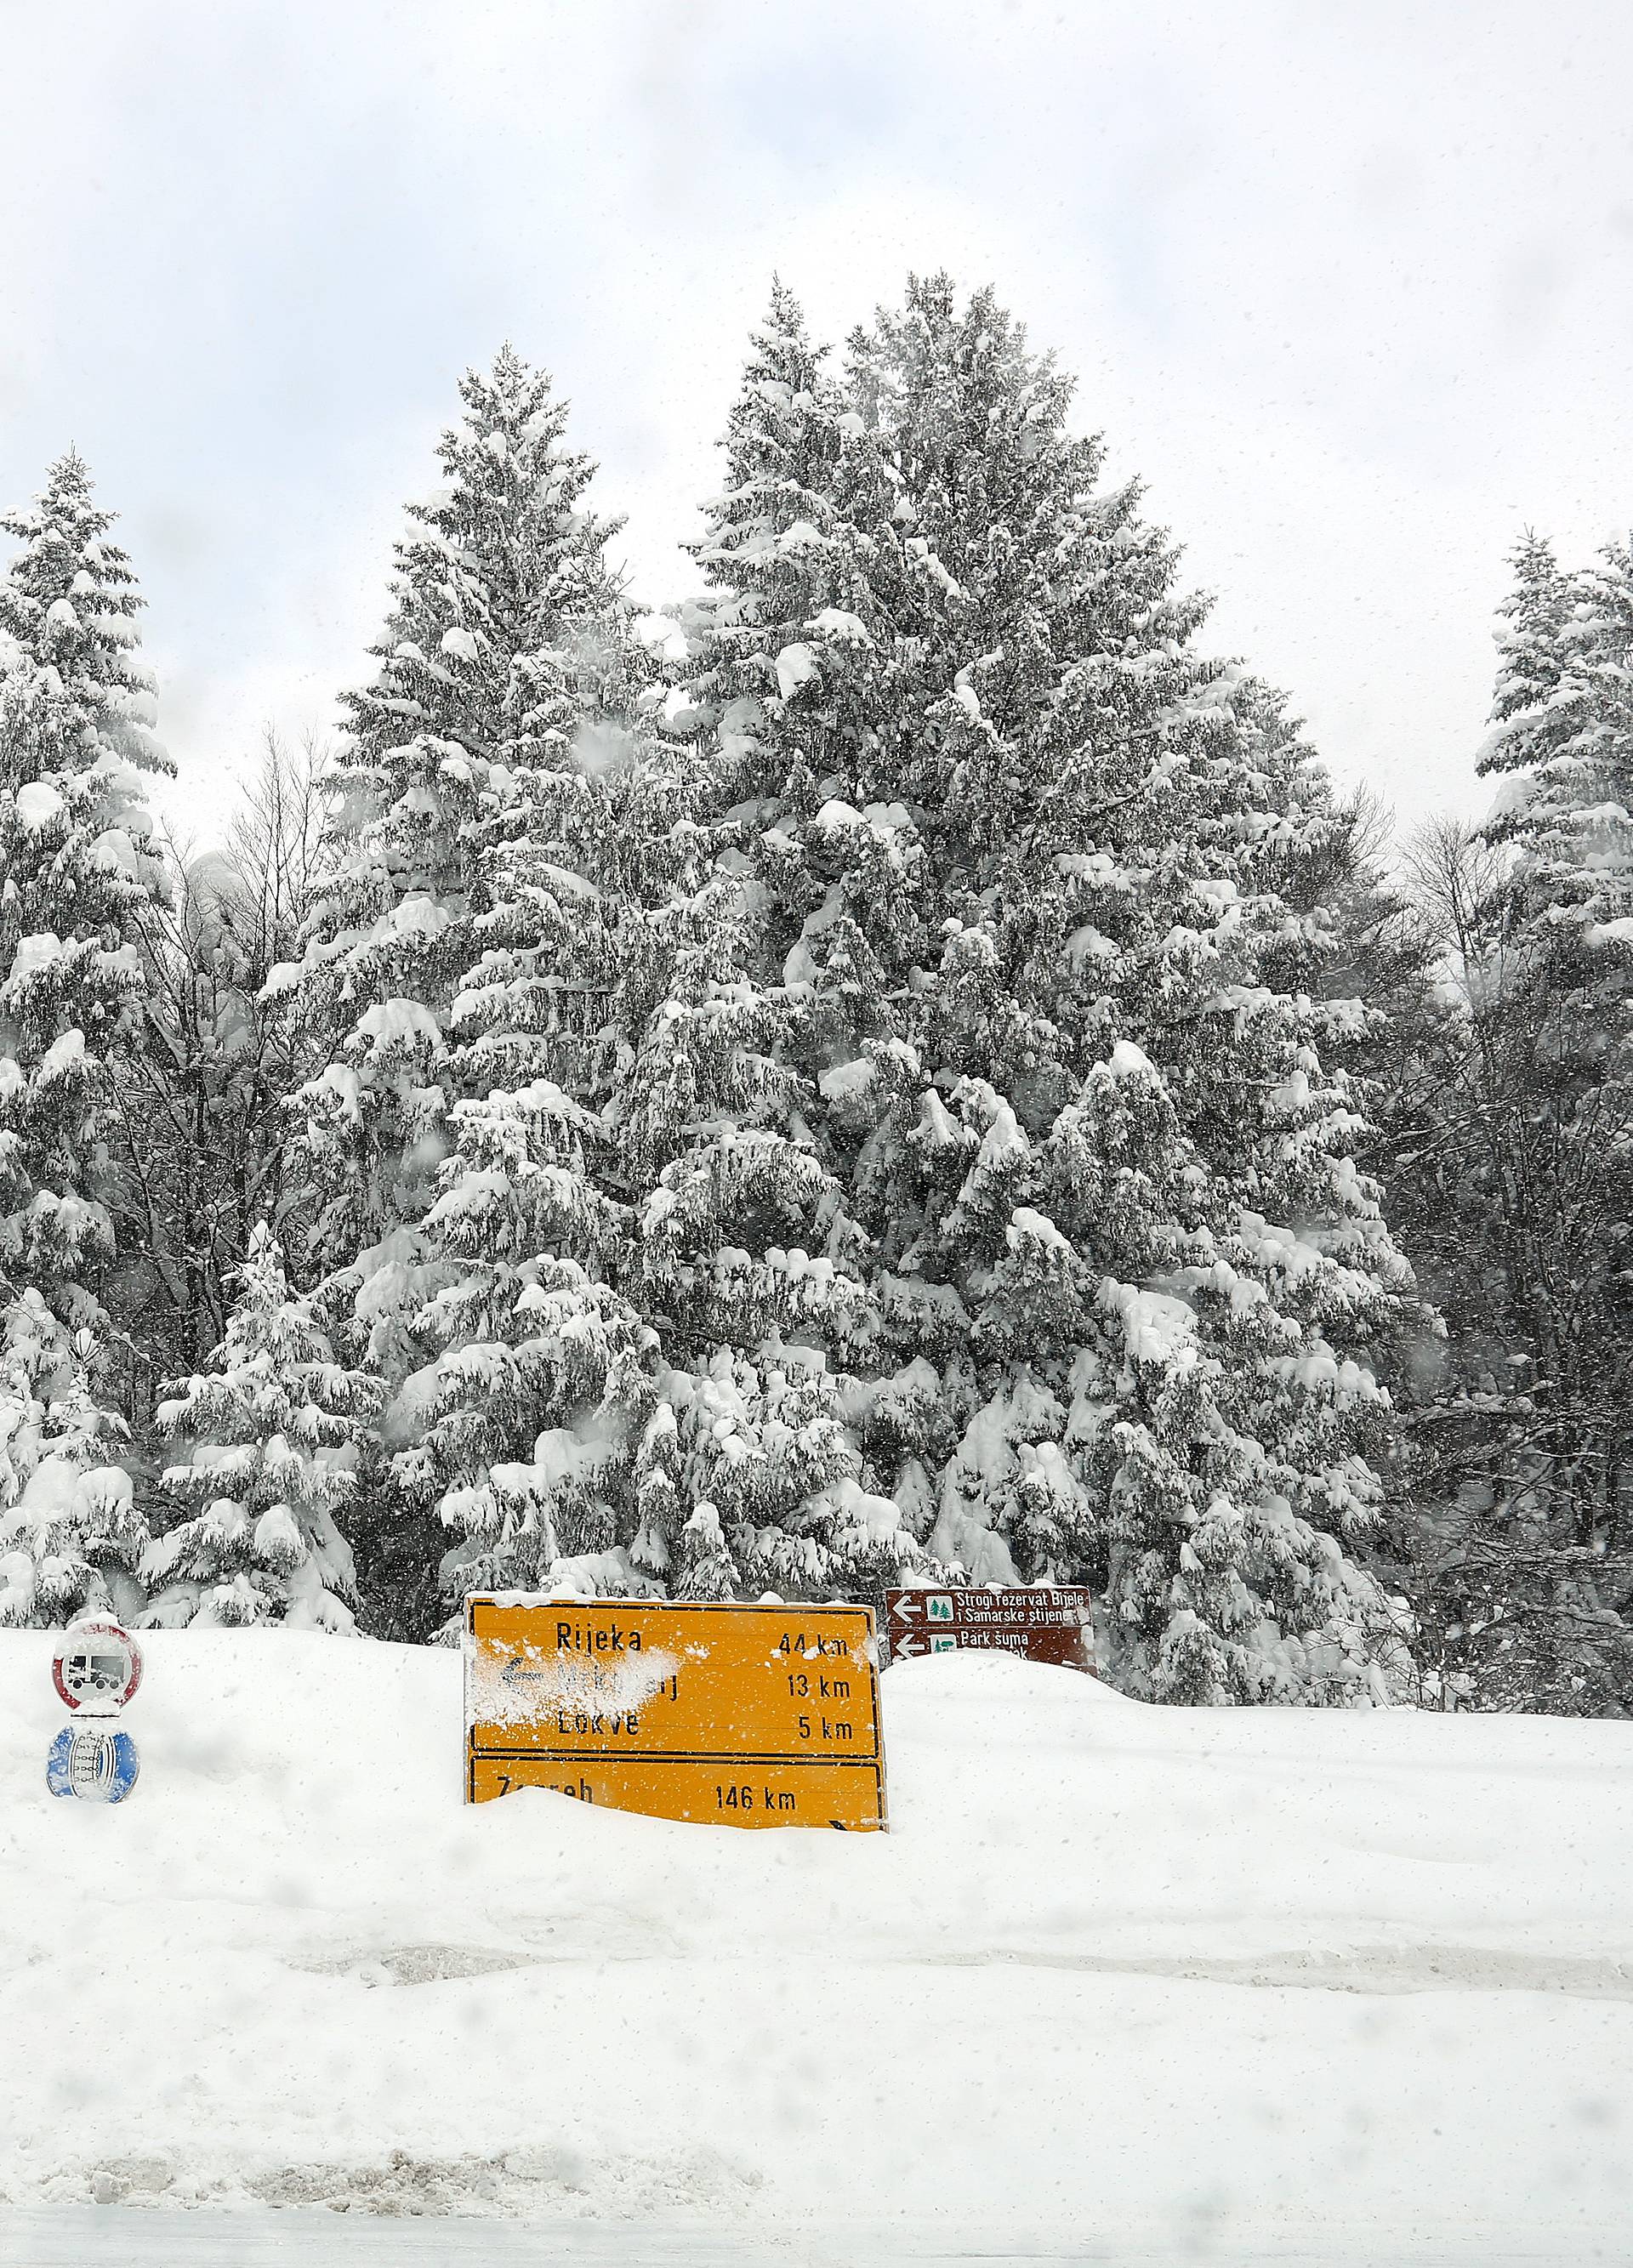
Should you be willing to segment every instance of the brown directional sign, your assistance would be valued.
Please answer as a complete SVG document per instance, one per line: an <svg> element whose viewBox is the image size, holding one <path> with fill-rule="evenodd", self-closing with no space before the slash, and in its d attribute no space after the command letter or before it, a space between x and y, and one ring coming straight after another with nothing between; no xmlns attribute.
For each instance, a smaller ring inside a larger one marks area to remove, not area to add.
<svg viewBox="0 0 1633 2268"><path fill-rule="evenodd" d="M486 1800L521 1786L550 1787L588 1801L669 1817L746 1826L790 1824L880 1829L884 1823L883 1778L872 1609L860 1607L742 1607L607 1601L583 1602L476 1596L467 1602L465 1663L468 1800Z"/></svg>
<svg viewBox="0 0 1633 2268"><path fill-rule="evenodd" d="M886 1592L886 1629L891 1659L966 1649L1003 1650L1036 1661L1063 1665L1094 1673L1093 1592L1083 1588L1052 1587L1001 1588L891 1589Z"/></svg>

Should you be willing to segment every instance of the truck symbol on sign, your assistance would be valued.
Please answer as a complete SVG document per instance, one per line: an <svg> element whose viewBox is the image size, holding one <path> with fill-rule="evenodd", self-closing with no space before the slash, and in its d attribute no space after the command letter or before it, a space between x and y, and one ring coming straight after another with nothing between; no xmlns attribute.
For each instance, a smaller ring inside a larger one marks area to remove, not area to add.
<svg viewBox="0 0 1633 2268"><path fill-rule="evenodd" d="M142 1655L137 1640L112 1618L86 1616L67 1629L52 1660L52 1675L59 1697L70 1711L90 1718L116 1715L133 1697L142 1680Z"/></svg>
<svg viewBox="0 0 1633 2268"><path fill-rule="evenodd" d="M76 1692L111 1692L123 1688L129 1675L129 1663L124 1654L117 1653L72 1653L65 1657L63 1670L64 1682Z"/></svg>

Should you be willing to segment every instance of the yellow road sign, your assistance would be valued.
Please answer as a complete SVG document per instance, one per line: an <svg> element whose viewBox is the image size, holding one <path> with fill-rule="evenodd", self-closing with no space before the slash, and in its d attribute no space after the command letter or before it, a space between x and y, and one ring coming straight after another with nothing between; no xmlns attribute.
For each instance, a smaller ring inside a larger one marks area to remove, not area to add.
<svg viewBox="0 0 1633 2268"><path fill-rule="evenodd" d="M753 1828L787 1826L876 1830L884 1825L883 1772L879 1763L746 1763L740 1759L665 1759L545 1756L534 1749L508 1756L473 1751L468 1757L468 1800L485 1801L523 1787L544 1787L587 1802L663 1818Z"/></svg>
<svg viewBox="0 0 1633 2268"><path fill-rule="evenodd" d="M858 1607L784 1608L599 1602L514 1605L477 1597L468 1602L467 1716L480 1749L536 1748L573 1753L877 1758L879 1742L871 1609Z"/></svg>
<svg viewBox="0 0 1633 2268"><path fill-rule="evenodd" d="M484 1800L524 1784L588 1793L587 1800L677 1818L715 1818L727 1824L883 1824L883 1793L873 1616L868 1608L679 1605L639 1602L521 1602L477 1596L467 1601L465 1676L469 1800Z"/></svg>

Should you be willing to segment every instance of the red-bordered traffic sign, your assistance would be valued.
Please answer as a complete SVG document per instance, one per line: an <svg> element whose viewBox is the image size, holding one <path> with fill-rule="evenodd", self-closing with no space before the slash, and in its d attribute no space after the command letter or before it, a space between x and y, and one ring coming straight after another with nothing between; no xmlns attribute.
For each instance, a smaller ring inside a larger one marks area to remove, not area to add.
<svg viewBox="0 0 1633 2268"><path fill-rule="evenodd" d="M143 1658L136 1638L118 1623L107 1618L88 1617L75 1623L64 1632L53 1659L52 1672L56 1691L68 1709L87 1715L115 1714L134 1697L142 1679Z"/></svg>

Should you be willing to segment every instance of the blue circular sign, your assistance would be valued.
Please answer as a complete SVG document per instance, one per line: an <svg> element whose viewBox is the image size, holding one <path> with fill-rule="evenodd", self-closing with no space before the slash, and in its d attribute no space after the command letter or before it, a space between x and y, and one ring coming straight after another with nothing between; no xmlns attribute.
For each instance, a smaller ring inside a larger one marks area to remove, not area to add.
<svg viewBox="0 0 1633 2268"><path fill-rule="evenodd" d="M93 1724L80 1724L63 1727L51 1745L47 1762L48 1785L53 1796L111 1803L120 1802L129 1793L139 1774L139 1757L129 1734Z"/></svg>

